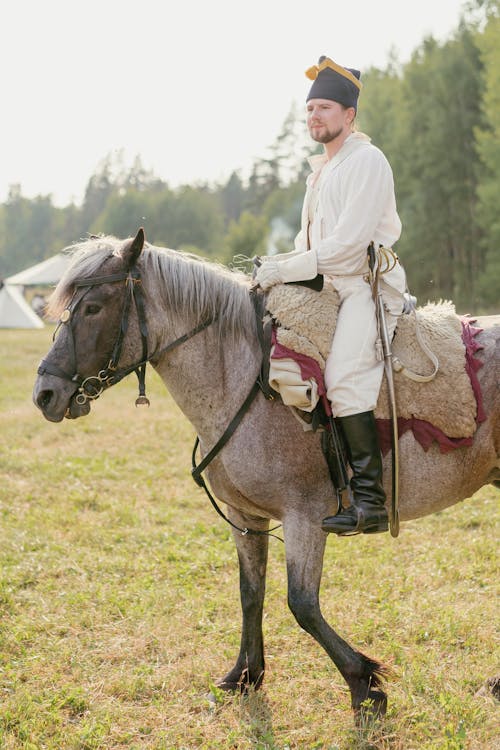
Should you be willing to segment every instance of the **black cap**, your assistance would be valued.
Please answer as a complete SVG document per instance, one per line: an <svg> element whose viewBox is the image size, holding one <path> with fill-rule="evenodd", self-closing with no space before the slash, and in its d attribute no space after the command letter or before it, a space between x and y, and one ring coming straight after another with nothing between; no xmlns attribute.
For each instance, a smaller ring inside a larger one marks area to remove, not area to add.
<svg viewBox="0 0 500 750"><path fill-rule="evenodd" d="M328 99L338 102L346 107L357 109L357 101L362 84L360 82L360 71L338 65L326 56L321 56L317 64L306 70L306 76L314 81L305 101L312 99Z"/></svg>

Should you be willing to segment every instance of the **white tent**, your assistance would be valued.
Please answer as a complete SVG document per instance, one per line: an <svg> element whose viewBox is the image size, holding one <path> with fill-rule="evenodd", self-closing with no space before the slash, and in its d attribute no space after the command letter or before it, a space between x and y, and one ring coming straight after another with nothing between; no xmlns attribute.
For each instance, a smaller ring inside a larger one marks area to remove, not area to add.
<svg viewBox="0 0 500 750"><path fill-rule="evenodd" d="M10 285L31 286L56 285L71 262L71 255L62 253L58 253L50 258L34 265L25 270L5 279L5 283Z"/></svg>
<svg viewBox="0 0 500 750"><path fill-rule="evenodd" d="M43 328L42 320L29 305L23 295L23 289L27 287L52 286L56 285L71 262L71 255L63 253L59 253L46 260L36 264L4 280L4 286L0 288L0 328Z"/></svg>
<svg viewBox="0 0 500 750"><path fill-rule="evenodd" d="M24 298L21 289L15 286L8 284L3 284L0 288L0 328L43 328L44 325L42 321L31 308Z"/></svg>

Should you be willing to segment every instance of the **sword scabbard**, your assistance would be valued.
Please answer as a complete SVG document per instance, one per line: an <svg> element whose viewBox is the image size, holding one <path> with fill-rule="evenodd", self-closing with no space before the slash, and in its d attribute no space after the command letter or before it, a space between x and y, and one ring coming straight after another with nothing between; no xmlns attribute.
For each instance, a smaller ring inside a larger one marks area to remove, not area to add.
<svg viewBox="0 0 500 750"><path fill-rule="evenodd" d="M381 344L384 367L387 380L391 414L392 472L392 488L390 518L390 533L395 539L399 534L399 463L397 409L393 370L391 342L388 330L383 299L378 284L377 254L372 241L367 249L370 281L376 310L376 315L379 332L377 342L379 349ZM376 356L380 356L378 350Z"/></svg>

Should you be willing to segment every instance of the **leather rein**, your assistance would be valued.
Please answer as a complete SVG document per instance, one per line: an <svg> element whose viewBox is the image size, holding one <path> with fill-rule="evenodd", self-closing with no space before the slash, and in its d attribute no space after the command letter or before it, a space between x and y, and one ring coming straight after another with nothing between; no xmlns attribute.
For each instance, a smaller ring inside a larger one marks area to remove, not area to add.
<svg viewBox="0 0 500 750"><path fill-rule="evenodd" d="M48 374L77 384L78 390L75 400L78 405L83 405L88 401L96 400L104 390L114 385L133 372L136 373L139 383L139 394L135 405L149 404L145 391L145 375L147 363L171 351L211 325L216 319L211 318L199 324L164 347L148 356L147 348L147 324L142 283L139 270L135 264L126 271L106 275L77 279L74 283L74 293L69 303L62 313L53 336L54 340L61 325L67 325L70 343L70 354L73 372L69 373L47 359L41 361L37 371L39 375ZM117 282L125 281L129 290L124 299L119 329L108 365L97 374L85 377L80 376L77 371L75 342L72 321L76 311L91 288L98 285ZM280 527L278 526L268 530L241 528L232 522L221 510L207 486L202 473L227 443L242 420L260 389L267 399L274 399L274 393L269 388L261 369L258 376L246 398L218 441L197 466L195 456L200 442L197 435L192 453L192 476L197 485L204 489L214 509L229 525L243 535L275 536L271 533ZM128 329L132 300L136 308L142 347L142 355L139 361L125 367L118 367L124 341ZM260 317L256 297L252 295L252 299L256 313L259 341L262 347L263 342ZM269 360L263 355L263 363Z"/></svg>

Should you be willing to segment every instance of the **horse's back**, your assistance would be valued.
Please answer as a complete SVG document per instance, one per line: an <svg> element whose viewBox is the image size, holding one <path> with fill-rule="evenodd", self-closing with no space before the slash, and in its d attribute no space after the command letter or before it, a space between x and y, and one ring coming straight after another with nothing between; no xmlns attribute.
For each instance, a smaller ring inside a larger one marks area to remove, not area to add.
<svg viewBox="0 0 500 750"><path fill-rule="evenodd" d="M500 480L500 315L471 317L474 327L481 330L474 337L479 348L474 356L481 365L476 372L480 385L482 402L485 419L477 428L471 446L459 448L443 454L434 443L426 452L408 432L400 438L400 480L401 520L409 520L439 511L471 496L483 486ZM390 474L390 461L386 461L387 474Z"/></svg>

